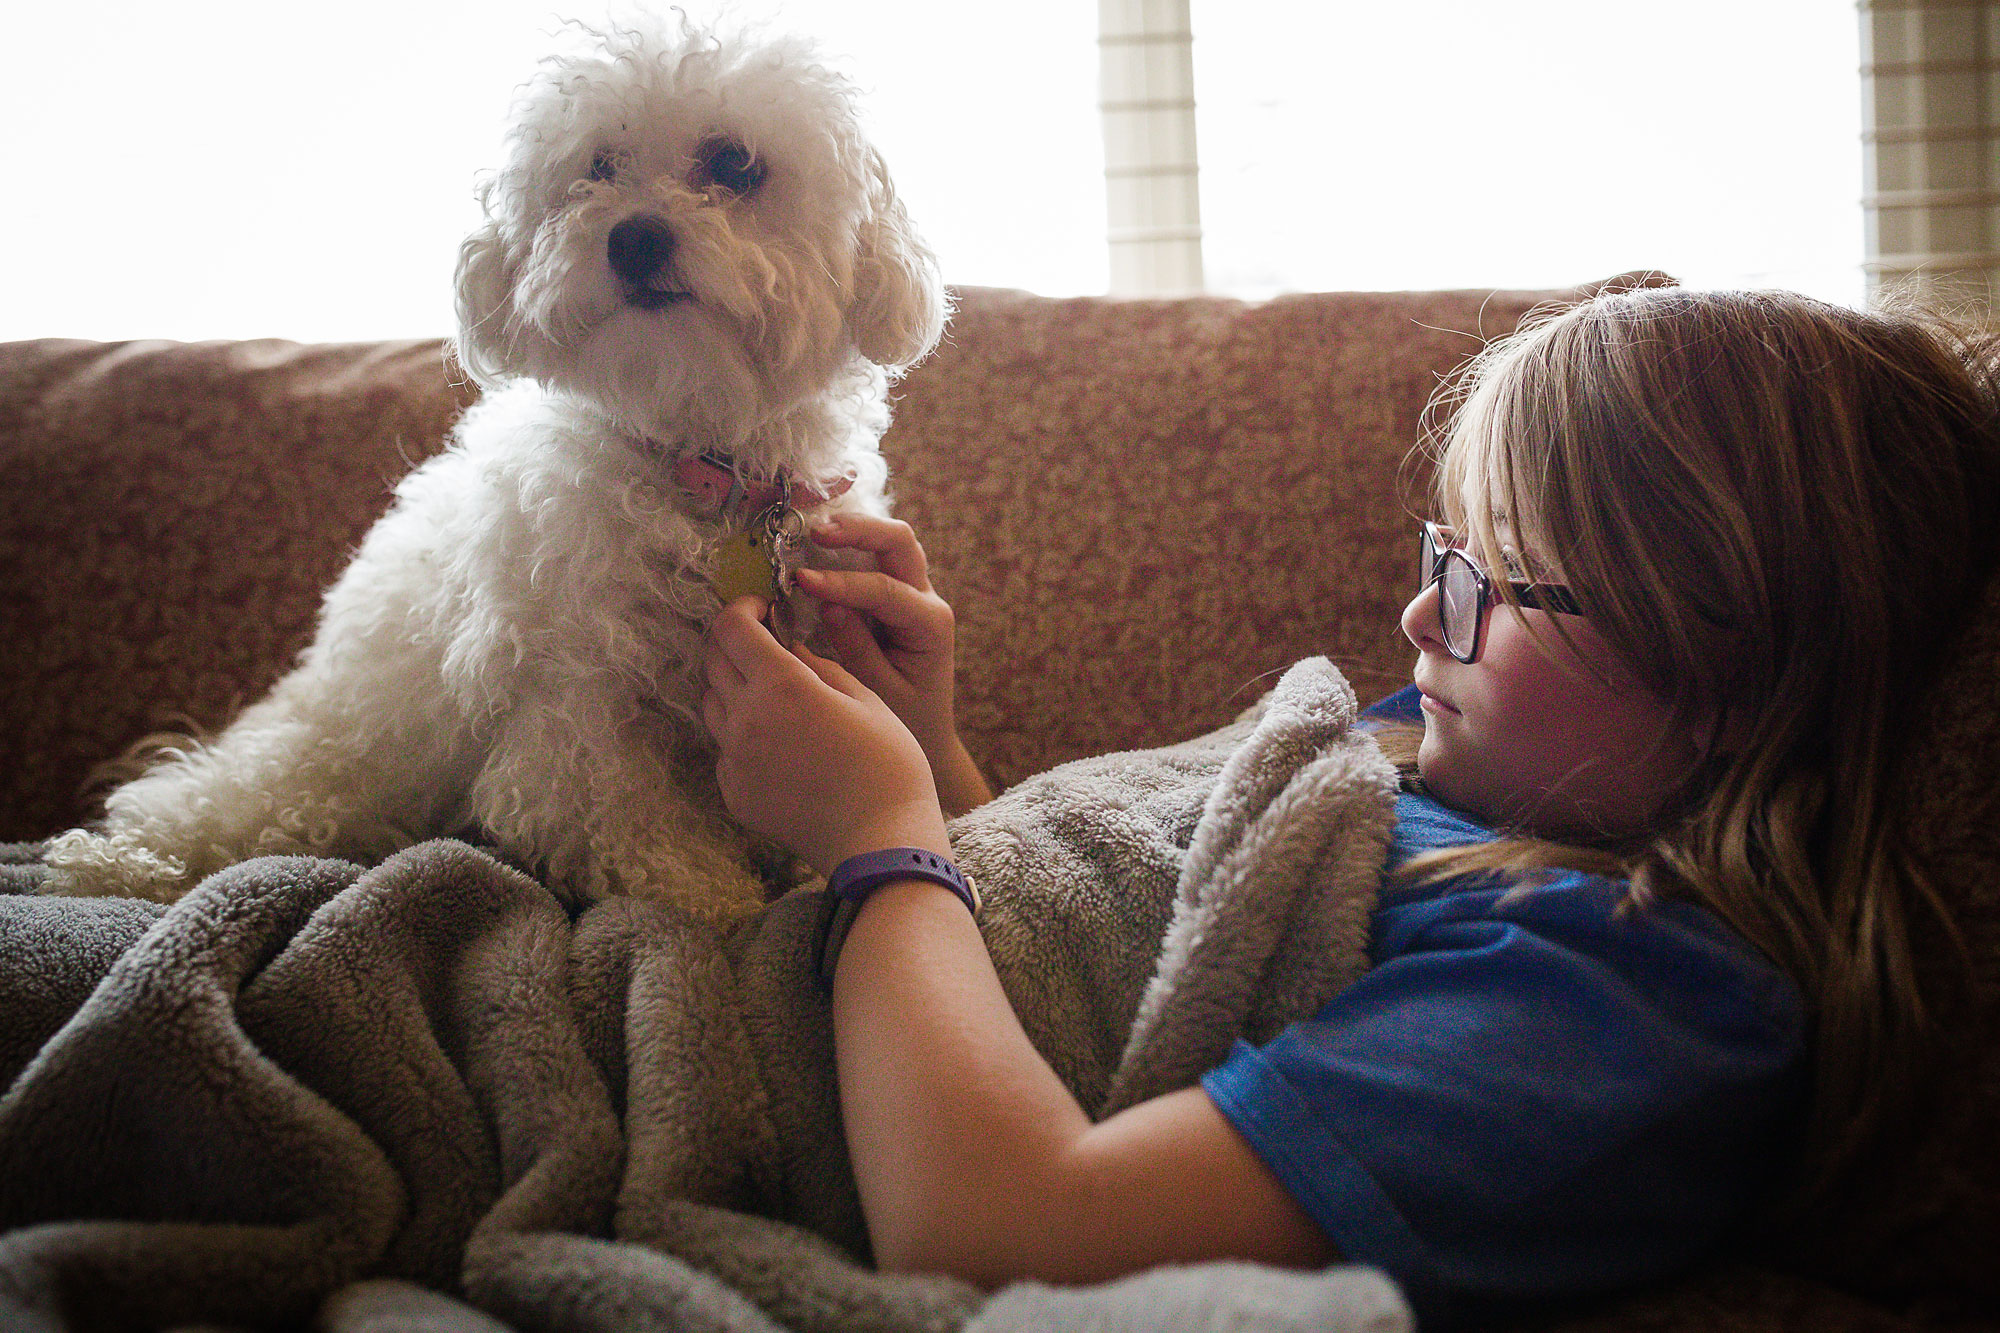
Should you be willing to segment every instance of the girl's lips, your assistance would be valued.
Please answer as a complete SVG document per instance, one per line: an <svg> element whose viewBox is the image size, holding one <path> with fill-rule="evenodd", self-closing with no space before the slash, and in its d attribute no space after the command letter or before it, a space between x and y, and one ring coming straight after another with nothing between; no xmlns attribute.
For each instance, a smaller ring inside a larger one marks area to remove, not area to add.
<svg viewBox="0 0 2000 1333"><path fill-rule="evenodd" d="M1459 716L1459 710L1430 694L1420 690L1420 705L1425 711L1447 716Z"/></svg>

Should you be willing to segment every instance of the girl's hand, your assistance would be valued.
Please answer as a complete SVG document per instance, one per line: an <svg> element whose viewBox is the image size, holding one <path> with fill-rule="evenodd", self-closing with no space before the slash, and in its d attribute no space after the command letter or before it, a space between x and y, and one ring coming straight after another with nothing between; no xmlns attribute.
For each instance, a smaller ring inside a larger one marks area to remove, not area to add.
<svg viewBox="0 0 2000 1333"><path fill-rule="evenodd" d="M946 813L955 815L991 799L991 790L961 741L954 722L954 613L929 583L925 553L908 523L862 515L844 515L821 520L813 529L812 539L824 547L862 549L875 557L879 571L797 570L798 585L823 603L827 638L838 661L894 711L918 740L936 776L939 798ZM867 617L879 623L885 635L879 639Z"/></svg>
<svg viewBox="0 0 2000 1333"><path fill-rule="evenodd" d="M887 847L915 846L950 854L932 774L919 743L884 702L841 666L801 648L787 650L760 622L766 608L761 599L745 596L721 611L711 628L704 666L708 687L702 703L704 723L719 745L717 777L727 809L750 829L781 842L824 875L850 856Z"/></svg>

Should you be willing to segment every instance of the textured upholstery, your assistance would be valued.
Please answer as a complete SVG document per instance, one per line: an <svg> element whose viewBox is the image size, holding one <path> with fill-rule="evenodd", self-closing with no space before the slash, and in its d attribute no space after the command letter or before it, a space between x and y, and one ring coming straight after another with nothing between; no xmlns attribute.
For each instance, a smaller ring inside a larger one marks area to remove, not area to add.
<svg viewBox="0 0 2000 1333"><path fill-rule="evenodd" d="M0 345L0 465L8 482L0 501L0 642L5 664L0 703L7 761L0 775L0 840L39 837L78 821L81 788L91 768L150 731L183 718L213 728L268 687L309 640L320 596L389 498L391 485L413 462L434 451L465 400L448 385L439 342L308 347L284 342L105 344L47 341Z"/></svg>

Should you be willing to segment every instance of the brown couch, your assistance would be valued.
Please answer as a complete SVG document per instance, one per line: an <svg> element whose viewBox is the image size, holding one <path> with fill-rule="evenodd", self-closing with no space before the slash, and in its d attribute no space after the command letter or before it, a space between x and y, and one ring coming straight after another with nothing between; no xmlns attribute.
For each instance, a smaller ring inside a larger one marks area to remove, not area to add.
<svg viewBox="0 0 2000 1333"><path fill-rule="evenodd" d="M902 385L885 445L899 511L916 523L960 621L962 723L974 752L1003 784L1076 755L1179 739L1222 722L1256 695L1265 676L1305 654L1328 653L1370 698L1405 682L1412 654L1396 626L1413 577L1414 517L1426 476L1411 451L1421 410L1442 375L1553 292L1316 294L1251 305L1214 297L1178 301L1052 300L1009 291L965 290L945 345ZM448 378L438 341L316 346L277 342L104 344L46 341L0 346L0 631L1 839L35 839L82 819L90 769L148 730L183 717L211 727L265 688L309 638L317 598L412 462L432 453L469 392ZM1922 1124L1883 1153L1839 1206L1754 1240L1680 1283L1566 1317L1564 1328L2000 1328L2000 1024L2000 594L1986 605L1926 728L1924 777L1910 814L1958 915L1973 969L1973 993L1941 1016L1953 1037ZM1951 952L1936 940L1930 956L1942 972Z"/></svg>

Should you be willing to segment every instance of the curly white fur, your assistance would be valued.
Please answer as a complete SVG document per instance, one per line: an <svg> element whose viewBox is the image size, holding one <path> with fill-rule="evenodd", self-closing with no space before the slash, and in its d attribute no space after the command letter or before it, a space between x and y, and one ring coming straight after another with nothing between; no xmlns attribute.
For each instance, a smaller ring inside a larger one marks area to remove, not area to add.
<svg viewBox="0 0 2000 1333"><path fill-rule="evenodd" d="M325 600L317 636L296 669L211 744L183 749L109 796L101 825L57 837L46 852L54 890L174 898L207 873L248 855L287 851L374 859L423 836L477 828L556 884L589 897L624 891L726 913L758 900L746 837L722 816L697 708L702 627L719 605L707 582L716 544L739 519L707 517L675 484L674 459L719 450L751 478L855 479L835 507L884 513L886 381L935 345L947 311L939 276L858 124L852 89L797 43L724 40L681 21L656 28L570 29L577 48L547 59L518 104L506 163L481 190L487 221L461 248L456 355L486 391L441 454L414 471Z"/></svg>

